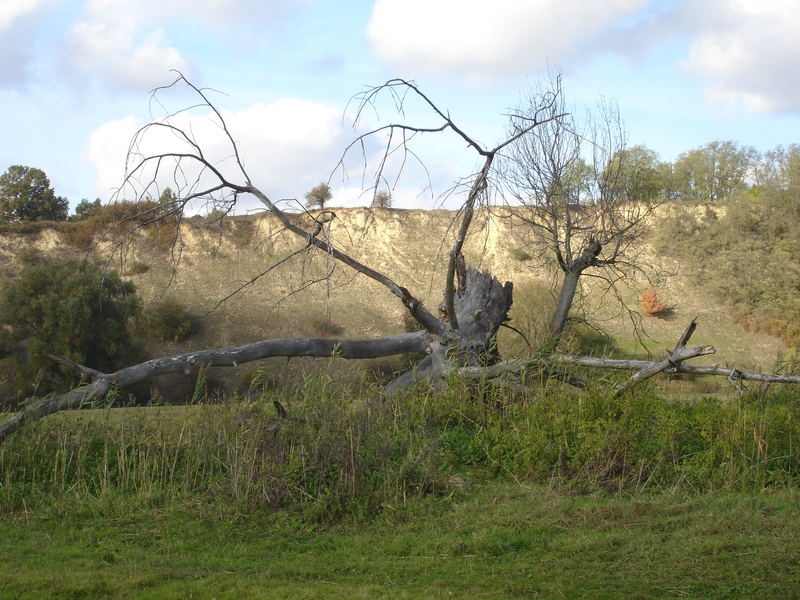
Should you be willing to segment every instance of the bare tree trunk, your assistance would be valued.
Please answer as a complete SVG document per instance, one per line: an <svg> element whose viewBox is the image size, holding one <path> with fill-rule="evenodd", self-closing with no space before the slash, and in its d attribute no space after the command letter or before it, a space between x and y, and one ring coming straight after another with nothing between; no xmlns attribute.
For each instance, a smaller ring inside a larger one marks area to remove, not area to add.
<svg viewBox="0 0 800 600"><path fill-rule="evenodd" d="M550 332L552 337L557 338L561 335L568 319L568 315L572 305L580 277L580 273L572 272L567 272L564 276L557 304L550 322Z"/></svg>
<svg viewBox="0 0 800 600"><path fill-rule="evenodd" d="M468 366L485 366L499 360L495 339L498 329L507 318L513 299L513 285L509 282L502 284L487 270L482 272L470 267L464 275L464 286L452 295L452 304L458 329L445 332L440 339L430 344L430 353L411 370L399 376L388 388L390 394L410 386L415 382L424 378L443 385L453 368Z"/></svg>

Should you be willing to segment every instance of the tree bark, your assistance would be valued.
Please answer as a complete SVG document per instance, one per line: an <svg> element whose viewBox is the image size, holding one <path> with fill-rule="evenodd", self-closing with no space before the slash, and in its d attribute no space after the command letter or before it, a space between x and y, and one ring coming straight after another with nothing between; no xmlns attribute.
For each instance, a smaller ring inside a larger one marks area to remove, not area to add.
<svg viewBox="0 0 800 600"><path fill-rule="evenodd" d="M464 286L453 294L452 305L459 328L455 330L450 329L430 345L430 354L408 371L401 375L386 388L390 394L407 388L417 381L427 379L442 385L454 368L465 366L479 366L493 363L499 359L495 339L499 327L505 321L513 301L513 285L509 282L502 284L487 270L479 271L471 267L465 273Z"/></svg>
<svg viewBox="0 0 800 600"><path fill-rule="evenodd" d="M560 293L557 304L550 322L550 328L551 336L556 338L560 336L563 331L567 321L569 312L571 308L577 288L580 276L580 272L566 272L562 284Z"/></svg>
<svg viewBox="0 0 800 600"><path fill-rule="evenodd" d="M150 360L109 374L92 370L65 359L58 359L63 363L72 366L90 378L90 383L60 395L34 401L0 425L0 442L22 426L26 421L44 417L59 411L80 408L102 398L114 387L123 389L160 375L178 372L189 374L205 366L235 366L270 357L339 357L353 359L373 358L393 355L427 351L430 345L429 335L425 330L393 336L364 340L328 338L293 338L265 340L233 348L206 350Z"/></svg>
<svg viewBox="0 0 800 600"><path fill-rule="evenodd" d="M615 387L614 395L619 396L632 386L659 373L683 373L726 377L741 395L744 390L735 382L743 380L757 381L763 383L800 384L800 375L788 375L750 372L728 367L712 366L689 366L682 364L686 360L715 353L714 346L701 346L687 349L686 345L696 329L697 323L693 320L679 339L674 349L667 351L667 357L659 361L631 359L614 359L557 354L531 359L517 359L504 361L488 366L468 366L458 369L458 374L465 377L490 379L523 372L528 369L551 362L609 369L637 371L633 376Z"/></svg>

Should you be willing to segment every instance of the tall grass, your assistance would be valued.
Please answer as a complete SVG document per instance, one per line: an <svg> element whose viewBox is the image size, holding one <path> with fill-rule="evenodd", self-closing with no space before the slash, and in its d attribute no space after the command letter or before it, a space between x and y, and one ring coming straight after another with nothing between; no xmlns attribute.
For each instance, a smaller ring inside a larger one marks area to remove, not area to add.
<svg viewBox="0 0 800 600"><path fill-rule="evenodd" d="M604 392L566 393L562 388L522 397L456 382L444 394L422 389L391 400L369 385L346 385L318 376L293 392L282 390L280 401L288 410L288 418L277 417L270 390L255 400L230 399L212 402L201 396L193 406L108 409L58 415L30 425L0 446L0 514L45 510L71 505L114 501L145 506L184 503L237 511L286 507L322 520L365 517L413 498L434 494L453 494L471 483L498 478L568 487L578 491L605 490L635 492L663 489L697 492L719 489L756 490L795 485L799 473L800 405L792 391L735 401L667 402L645 388L616 399Z"/></svg>

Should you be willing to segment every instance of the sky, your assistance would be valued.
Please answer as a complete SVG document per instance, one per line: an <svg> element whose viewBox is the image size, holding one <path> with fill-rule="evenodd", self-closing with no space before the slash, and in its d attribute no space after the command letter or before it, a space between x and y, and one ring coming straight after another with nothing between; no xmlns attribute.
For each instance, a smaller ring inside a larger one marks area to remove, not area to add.
<svg viewBox="0 0 800 600"><path fill-rule="evenodd" d="M367 205L372 197L364 193L379 147L366 144L367 180L359 147L348 158L346 172L335 167L348 144L368 127L401 119L420 125L436 123L420 104L409 103L401 116L385 101L355 125L352 96L396 76L412 80L464 130L489 147L503 139L509 110L550 73L561 72L567 105L579 112L602 97L618 103L630 145L645 144L666 161L713 140L730 140L762 151L800 141L800 16L796 0L403 0L0 0L0 173L15 163L40 168L48 174L57 194L69 198L72 207L83 198L109 200L124 178L126 154L134 131L152 119L197 102L187 91L167 90L154 101L150 91L173 81L177 70L198 87L214 88L207 94L224 117L254 183L273 199L301 198L312 186L330 179L335 206ZM440 194L476 167L476 156L455 137L439 134L413 140L424 169L411 160L401 179L391 182L395 207L450 206L458 197L441 200ZM203 147L224 162L231 153L202 109L181 116Z"/></svg>

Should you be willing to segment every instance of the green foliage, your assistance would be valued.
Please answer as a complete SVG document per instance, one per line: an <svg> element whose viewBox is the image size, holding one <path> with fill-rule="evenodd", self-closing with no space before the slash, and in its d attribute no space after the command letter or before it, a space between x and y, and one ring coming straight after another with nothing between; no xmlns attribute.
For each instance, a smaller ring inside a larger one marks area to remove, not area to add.
<svg viewBox="0 0 800 600"><path fill-rule="evenodd" d="M169 187L165 187L160 195L158 200L158 204L163 206L165 205L169 205L168 208L174 208L179 199L176 193Z"/></svg>
<svg viewBox="0 0 800 600"><path fill-rule="evenodd" d="M699 218L692 210L680 211L660 225L657 243L658 249L681 259L697 272L700 279L735 315L748 329L758 329L780 337L791 347L800 343L800 253L796 242L800 237L800 188L755 187L747 191L738 192L720 215L709 209Z"/></svg>
<svg viewBox="0 0 800 600"><path fill-rule="evenodd" d="M192 320L187 311L186 307L174 299L165 299L148 308L143 316L143 322L144 332L150 337L162 341L169 341L178 342L183 340L192 333Z"/></svg>
<svg viewBox="0 0 800 600"><path fill-rule="evenodd" d="M118 368L124 361L132 358L136 348L132 338L134 322L139 313L139 304L133 284L122 281L114 271L106 271L94 263L69 259L57 262L32 264L25 267L18 278L5 289L0 306L0 321L9 327L15 342L26 344L31 368L53 373L53 361L46 357L46 353L58 354L95 369L106 371Z"/></svg>
<svg viewBox="0 0 800 600"><path fill-rule="evenodd" d="M332 197L332 192L329 185L323 182L314 187L309 192L305 193L306 207L310 209L318 208L323 210L325 205Z"/></svg>
<svg viewBox="0 0 800 600"><path fill-rule="evenodd" d="M613 179L613 185L625 202L656 202L664 199L669 183L669 167L658 161L657 154L642 144L616 152L606 168L606 179Z"/></svg>
<svg viewBox="0 0 800 600"><path fill-rule="evenodd" d="M383 190L375 193L371 206L374 208L391 208L392 204L392 194L388 191Z"/></svg>
<svg viewBox="0 0 800 600"><path fill-rule="evenodd" d="M522 262L526 262L532 260L532 255L524 249L520 248L514 248L511 252L512 257L516 260Z"/></svg>
<svg viewBox="0 0 800 600"><path fill-rule="evenodd" d="M700 148L693 149L680 155L676 161L673 169L674 189L677 199L695 203L728 201L733 197L734 193L747 187L746 176L757 159L757 153L753 148L737 146L733 141L713 141Z"/></svg>
<svg viewBox="0 0 800 600"><path fill-rule="evenodd" d="M670 403L641 388L617 398L594 389L576 396L557 386L537 392L537 397L513 397L507 392L455 380L444 395L420 388L401 397L375 401L379 391L368 386L341 385L326 377L315 377L293 390L258 386L258 399L208 403L200 377L195 406L105 410L77 415L61 415L29 425L0 447L0 511L24 510L18 499L25 496L28 510L61 497L89 500L110 494L143 502L200 504L227 511L288 508L319 522L368 517L414 498L457 496L474 481L505 480L587 492L599 490L635 492L669 489L690 493L718 490L758 491L795 486L800 472L796 444L800 431L800 407L791 393L748 397L735 402ZM280 417L271 404L277 399L289 415Z"/></svg>
<svg viewBox="0 0 800 600"><path fill-rule="evenodd" d="M41 169L18 165L12 165L4 174L0 175L0 220L13 222L43 220L61 221L67 219L68 211L68 202L66 198L56 197L47 175Z"/></svg>
<svg viewBox="0 0 800 600"><path fill-rule="evenodd" d="M87 218L101 209L101 203L100 198L96 198L94 202L90 202L88 199L84 198L76 205L73 217L70 220L79 221Z"/></svg>

